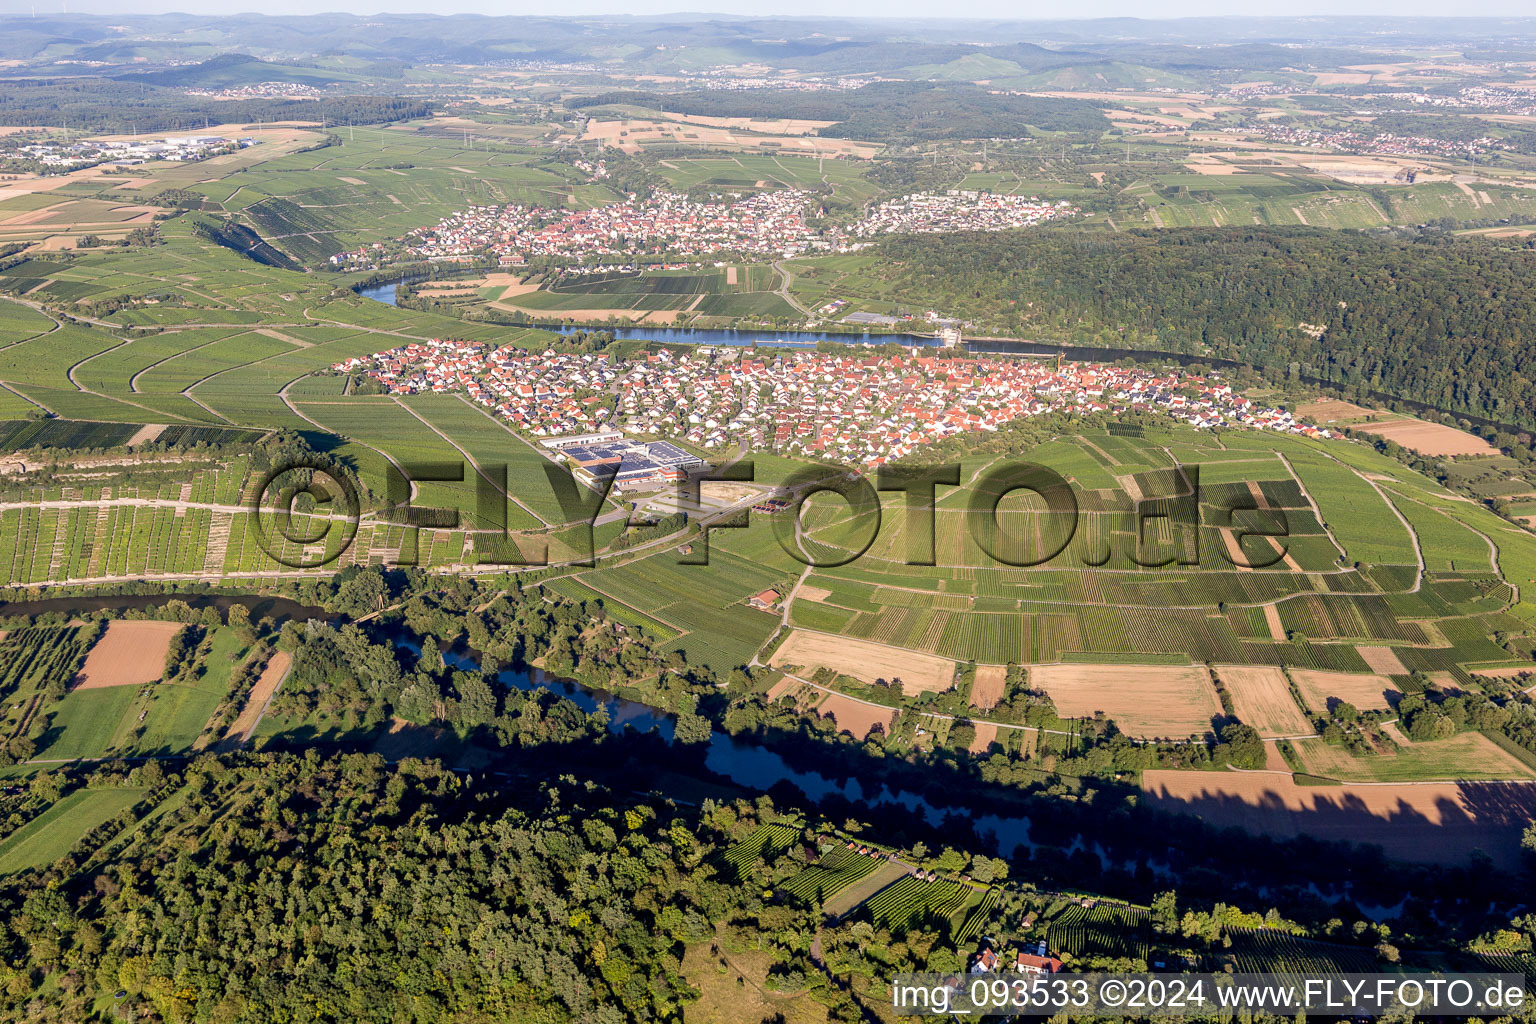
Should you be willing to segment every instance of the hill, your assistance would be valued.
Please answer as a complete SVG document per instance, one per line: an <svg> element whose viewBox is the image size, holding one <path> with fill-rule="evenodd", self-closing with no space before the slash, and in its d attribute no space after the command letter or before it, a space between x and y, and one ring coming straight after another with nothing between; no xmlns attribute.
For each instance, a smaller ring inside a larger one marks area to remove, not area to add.
<svg viewBox="0 0 1536 1024"><path fill-rule="evenodd" d="M807 93L803 91L770 89L741 92L699 90L668 93L629 91L601 93L569 104L578 109L616 105L627 105L695 116L788 118L836 122L818 133L822 136L873 140L910 139L932 140L978 138L1015 135L1025 126L1042 131L1101 132L1109 122L1091 103L1076 100L997 94L964 82L876 82L851 91Z"/></svg>
<svg viewBox="0 0 1536 1024"><path fill-rule="evenodd" d="M233 53L216 56L196 65L152 72L123 74L114 77L126 83L166 87L230 88L267 82L281 82L322 86L360 81L357 75L318 68L268 62L247 54Z"/></svg>

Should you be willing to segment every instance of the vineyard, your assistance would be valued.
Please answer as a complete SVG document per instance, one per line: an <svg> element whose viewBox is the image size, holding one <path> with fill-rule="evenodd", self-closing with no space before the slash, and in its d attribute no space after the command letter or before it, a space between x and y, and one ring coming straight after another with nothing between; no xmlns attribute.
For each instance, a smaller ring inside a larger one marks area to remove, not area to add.
<svg viewBox="0 0 1536 1024"><path fill-rule="evenodd" d="M1371 949L1314 941L1274 930L1237 928L1230 931L1231 952L1236 970L1240 972L1269 972L1302 975L1330 972L1374 972L1382 969L1380 961Z"/></svg>
<svg viewBox="0 0 1536 1024"><path fill-rule="evenodd" d="M820 904L843 889L875 871L882 861L878 858L839 846L821 858L818 863L807 867L788 880L780 889L787 894Z"/></svg>
<svg viewBox="0 0 1536 1024"><path fill-rule="evenodd" d="M980 902L973 907L954 936L955 943L962 948L967 947L980 936L999 898L1001 890L993 887L985 893Z"/></svg>
<svg viewBox="0 0 1536 1024"><path fill-rule="evenodd" d="M1536 954L1528 953L1509 953L1507 954L1475 954L1481 969L1496 972L1523 975L1531 985L1536 985Z"/></svg>
<svg viewBox="0 0 1536 1024"><path fill-rule="evenodd" d="M791 825L775 823L761 825L743 840L733 844L719 856L719 863L733 869L738 879L745 877L749 872L747 867L768 853L780 851L787 848L795 842L799 835L799 829Z"/></svg>
<svg viewBox="0 0 1536 1024"><path fill-rule="evenodd" d="M901 878L872 897L864 906L877 926L897 931L907 931L926 922L947 920L961 909L972 896L973 890L959 882L941 881L926 881L910 874Z"/></svg>
<svg viewBox="0 0 1536 1024"><path fill-rule="evenodd" d="M1066 953L1075 958L1088 957L1119 957L1146 960L1150 952L1150 920L1144 912L1121 906L1096 906L1090 908L1071 904L1051 921L1048 932L1048 945L1059 954Z"/></svg>
<svg viewBox="0 0 1536 1024"><path fill-rule="evenodd" d="M25 735L40 702L42 692L53 682L63 686L72 679L97 636L97 627L91 626L31 627L9 632L0 642L0 704L5 708L0 723L0 742Z"/></svg>

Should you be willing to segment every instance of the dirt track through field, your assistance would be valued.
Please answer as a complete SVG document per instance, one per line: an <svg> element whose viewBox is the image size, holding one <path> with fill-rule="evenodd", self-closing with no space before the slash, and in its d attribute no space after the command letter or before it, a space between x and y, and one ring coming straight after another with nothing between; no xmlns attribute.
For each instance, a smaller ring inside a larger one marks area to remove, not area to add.
<svg viewBox="0 0 1536 1024"><path fill-rule="evenodd" d="M106 631L91 649L76 679L74 689L91 689L130 685L143 685L158 681L162 676L171 639L185 627L182 623L171 622L118 620L108 624Z"/></svg>

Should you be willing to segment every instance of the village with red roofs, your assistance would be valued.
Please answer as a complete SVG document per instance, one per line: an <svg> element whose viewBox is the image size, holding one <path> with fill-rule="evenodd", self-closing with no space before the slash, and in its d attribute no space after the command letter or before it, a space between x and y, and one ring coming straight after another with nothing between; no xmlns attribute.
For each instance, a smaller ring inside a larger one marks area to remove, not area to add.
<svg viewBox="0 0 1536 1024"><path fill-rule="evenodd" d="M1254 427L1326 439L1330 431L1297 421L1288 410L1262 406L1219 379L1180 371L1026 358L982 358L944 354L837 354L751 347L700 347L685 355L664 349L631 359L494 346L477 342L432 340L336 363L333 371L367 374L392 394L461 392L532 437L555 437L611 429L678 439L702 448L723 449L743 442L757 449L872 467L902 458L927 444L965 432L994 431L1014 420L1063 409L1088 413L1157 410L1201 428Z"/></svg>

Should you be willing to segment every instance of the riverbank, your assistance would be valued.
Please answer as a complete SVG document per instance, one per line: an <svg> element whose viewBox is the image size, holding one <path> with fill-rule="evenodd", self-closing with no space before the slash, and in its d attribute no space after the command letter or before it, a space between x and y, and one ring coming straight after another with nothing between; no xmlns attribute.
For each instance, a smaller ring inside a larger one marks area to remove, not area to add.
<svg viewBox="0 0 1536 1024"><path fill-rule="evenodd" d="M814 331L749 328L736 329L629 326L609 324L577 324L555 321L528 324L564 335L580 331L611 331L616 339L684 346L713 346L812 349L823 343L874 346L894 344L909 348L939 349L943 345L937 336L909 333ZM1129 348L1073 345L1067 343L992 336L964 338L960 347L969 354L1023 355L1098 362L1114 362L1125 359L1171 364L1186 368L1197 365L1222 370L1253 369L1249 364L1212 355ZM1515 433L1524 432L1525 428L1375 390L1367 390L1365 396L1394 410L1418 415L1449 416L1478 426ZM395 307L395 285L425 279L400 278L357 290L358 294ZM1300 373L1295 379L1306 386L1342 393L1350 384Z"/></svg>

